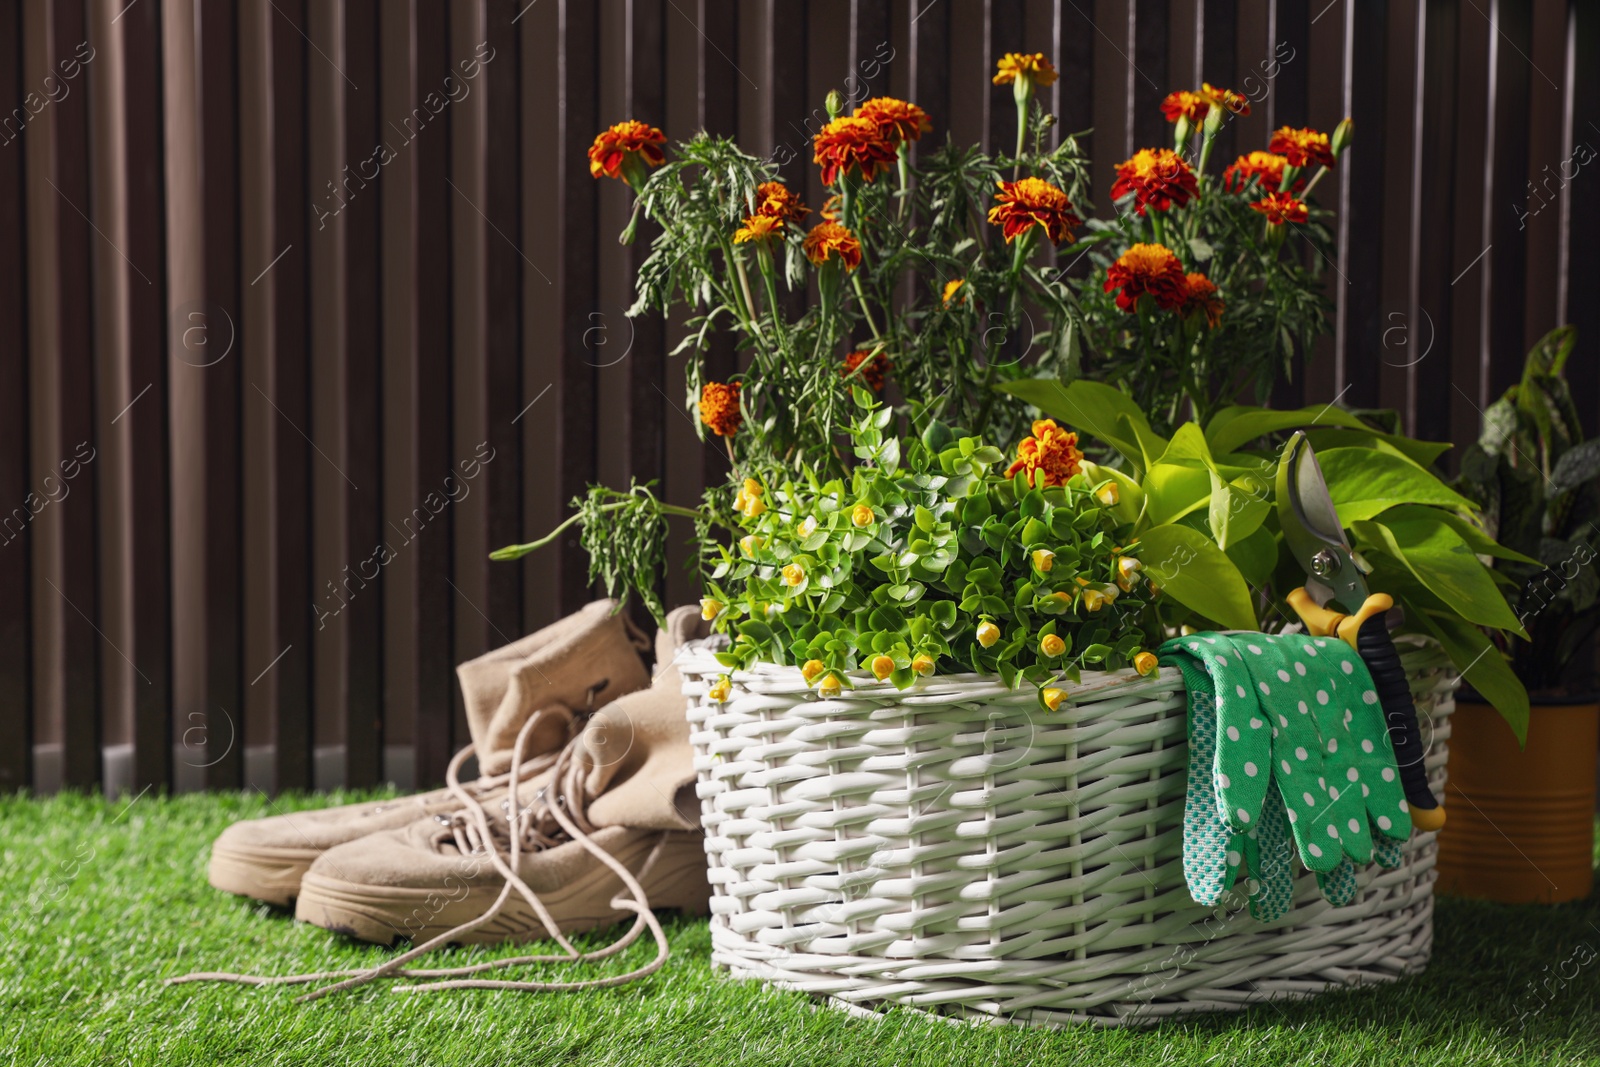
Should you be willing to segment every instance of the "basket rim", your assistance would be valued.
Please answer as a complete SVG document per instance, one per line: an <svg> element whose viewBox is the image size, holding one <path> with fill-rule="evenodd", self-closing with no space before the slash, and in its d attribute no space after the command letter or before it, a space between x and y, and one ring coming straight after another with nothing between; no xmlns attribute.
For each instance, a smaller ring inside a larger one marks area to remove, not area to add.
<svg viewBox="0 0 1600 1067"><path fill-rule="evenodd" d="M811 688L802 675L799 667L757 659L753 669L730 669L717 660L712 649L691 645L680 650L674 661L681 674L688 676L727 675L734 682L749 681ZM922 692L1001 689L1008 692L1025 693L1024 683L1007 687L999 675L980 673L939 674L917 679L906 689L897 689L891 682L878 680L869 670L837 671L852 683L852 692L914 695ZM1131 668L1108 671L1083 671L1078 683L1064 677L1048 683L1075 693L1096 690L1133 683L1145 683L1154 689L1165 688L1174 683L1182 686L1182 674L1176 667L1162 666L1152 675L1141 675Z"/></svg>

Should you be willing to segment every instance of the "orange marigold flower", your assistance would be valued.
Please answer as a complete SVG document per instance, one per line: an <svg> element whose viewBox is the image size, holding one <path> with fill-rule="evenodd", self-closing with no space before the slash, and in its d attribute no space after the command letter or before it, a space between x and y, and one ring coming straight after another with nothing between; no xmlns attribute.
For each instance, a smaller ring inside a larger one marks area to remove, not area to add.
<svg viewBox="0 0 1600 1067"><path fill-rule="evenodd" d="M703 384L699 406L701 420L716 436L731 437L737 433L742 423L742 415L739 398L740 383L726 383L708 382Z"/></svg>
<svg viewBox="0 0 1600 1067"><path fill-rule="evenodd" d="M1332 167L1335 162L1328 135L1308 128L1297 129L1285 126L1274 133L1269 144L1270 151L1284 156L1289 166L1300 167L1318 165Z"/></svg>
<svg viewBox="0 0 1600 1067"><path fill-rule="evenodd" d="M1134 245L1110 266L1104 288L1106 292L1119 291L1115 301L1124 312L1133 313L1140 295L1149 294L1161 310L1171 310L1180 307L1188 296L1188 282L1179 259L1164 245L1142 243Z"/></svg>
<svg viewBox="0 0 1600 1067"><path fill-rule="evenodd" d="M1267 217L1268 222L1273 225L1281 225L1285 223L1303 223L1307 221L1308 213L1305 203L1286 193L1277 192L1268 194L1250 206Z"/></svg>
<svg viewBox="0 0 1600 1067"><path fill-rule="evenodd" d="M773 217L785 222L801 222L810 211L793 192L780 182L765 182L758 184L756 192L756 215Z"/></svg>
<svg viewBox="0 0 1600 1067"><path fill-rule="evenodd" d="M1229 191L1242 192L1253 178L1259 179L1259 188L1265 192L1278 192L1287 161L1284 156L1262 151L1253 151L1242 156L1224 170L1223 177L1224 185ZM1300 179L1295 182L1296 189L1304 186L1306 180Z"/></svg>
<svg viewBox="0 0 1600 1067"><path fill-rule="evenodd" d="M1161 109L1168 122L1175 123L1181 118L1188 118L1193 125L1197 126L1204 120L1209 108L1209 100L1196 91L1180 90L1169 94L1162 102Z"/></svg>
<svg viewBox="0 0 1600 1067"><path fill-rule="evenodd" d="M1244 95L1229 89L1213 86L1209 83L1203 82L1199 95L1209 104L1219 107L1235 115L1246 116L1251 113L1249 100Z"/></svg>
<svg viewBox="0 0 1600 1067"><path fill-rule="evenodd" d="M893 364L884 353L878 352L875 356L870 350L858 350L847 355L841 365L841 377L863 382L875 391L881 391L885 383L887 373L893 369ZM866 361L866 366L856 371Z"/></svg>
<svg viewBox="0 0 1600 1067"><path fill-rule="evenodd" d="M1007 478L1023 470L1031 484L1036 484L1036 472L1044 471L1044 486L1060 486L1079 471L1084 454L1076 447L1078 438L1076 433L1062 430L1052 419L1036 420L1032 425L1032 436L1023 439L1017 446L1017 459L1006 471Z"/></svg>
<svg viewBox="0 0 1600 1067"><path fill-rule="evenodd" d="M759 242L765 241L782 234L784 226L784 219L774 215L757 214L746 218L743 226L736 231L733 239L734 243Z"/></svg>
<svg viewBox="0 0 1600 1067"><path fill-rule="evenodd" d="M923 134L932 130L931 117L917 105L891 97L875 97L867 101L854 112L855 117L866 119L876 124L881 137L896 145L904 141L918 141Z"/></svg>
<svg viewBox="0 0 1600 1067"><path fill-rule="evenodd" d="M1216 285L1203 273L1189 273L1186 277L1186 295L1179 312L1186 317L1198 314L1204 315L1208 328L1215 329L1220 323L1225 304L1220 296Z"/></svg>
<svg viewBox="0 0 1600 1067"><path fill-rule="evenodd" d="M997 71L992 80L995 85L1011 84L1021 77L1029 78L1036 86L1049 86L1057 80L1058 74L1052 63L1041 53L1007 53L997 61Z"/></svg>
<svg viewBox="0 0 1600 1067"><path fill-rule="evenodd" d="M1134 156L1116 167L1118 178L1110 191L1114 201L1130 193L1134 194L1137 213L1144 215L1148 206L1164 212L1175 204L1181 207L1198 194L1197 180L1189 164L1169 148L1140 149Z"/></svg>
<svg viewBox="0 0 1600 1067"><path fill-rule="evenodd" d="M953 307L966 305L967 300L966 293L962 291L966 283L966 279L954 279L945 283L943 288L942 301L945 307Z"/></svg>
<svg viewBox="0 0 1600 1067"><path fill-rule="evenodd" d="M823 183L832 186L839 177L853 170L868 181L895 164L897 157L896 146L883 136L877 123L869 119L850 116L837 118L826 125L814 138L814 162L821 166Z"/></svg>
<svg viewBox="0 0 1600 1067"><path fill-rule="evenodd" d="M861 264L862 250L859 241L847 228L837 223L824 221L812 228L804 239L803 251L813 265L821 266L835 256L846 270L853 270Z"/></svg>
<svg viewBox="0 0 1600 1067"><path fill-rule="evenodd" d="M1054 185L1035 177L1028 177L1015 182L1000 181L995 206L988 212L988 222L1002 226L1007 244L1036 226L1043 227L1052 243L1059 244L1070 237L1072 228L1082 224L1082 220L1075 214L1066 194Z"/></svg>
<svg viewBox="0 0 1600 1067"><path fill-rule="evenodd" d="M840 220L842 212L842 197L838 194L833 194L826 199L819 213L825 221L837 222Z"/></svg>
<svg viewBox="0 0 1600 1067"><path fill-rule="evenodd" d="M665 161L665 155L660 146L667 142L663 131L636 120L628 120L614 125L597 135L588 153L589 165L592 177L628 178L627 171L639 169L641 160L650 167L661 166Z"/></svg>

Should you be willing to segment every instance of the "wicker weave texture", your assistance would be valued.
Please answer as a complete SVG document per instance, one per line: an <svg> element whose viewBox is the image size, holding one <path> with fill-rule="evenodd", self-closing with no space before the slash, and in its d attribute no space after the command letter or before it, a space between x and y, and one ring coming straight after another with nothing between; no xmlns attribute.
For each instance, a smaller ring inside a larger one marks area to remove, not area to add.
<svg viewBox="0 0 1600 1067"><path fill-rule="evenodd" d="M1434 834L1413 834L1399 869L1362 869L1353 903L1333 909L1303 872L1291 911L1278 923L1257 923L1238 893L1215 909L1195 905L1184 886L1180 855L1186 762L1186 697L1179 672L1087 674L1055 712L1042 710L1031 687L1014 692L983 676L938 676L902 692L862 675L838 698L820 699L793 668L762 665L732 674L733 695L720 705L705 694L725 669L703 650L680 659L694 746L713 900L713 961L735 974L817 994L858 1009L897 1004L955 1016L1039 1025L1152 1023L1171 1015L1238 1008L1271 997L1312 995L1331 986L1394 979L1423 969L1431 947ZM1441 796L1455 677L1438 650L1416 644L1405 655L1429 745L1429 781Z"/></svg>

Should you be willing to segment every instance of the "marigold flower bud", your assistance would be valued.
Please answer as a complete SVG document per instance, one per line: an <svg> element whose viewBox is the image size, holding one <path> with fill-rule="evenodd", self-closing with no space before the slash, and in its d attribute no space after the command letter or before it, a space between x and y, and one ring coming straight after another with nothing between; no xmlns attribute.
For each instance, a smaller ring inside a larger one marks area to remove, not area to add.
<svg viewBox="0 0 1600 1067"><path fill-rule="evenodd" d="M1330 150L1336 160L1349 146L1353 139L1353 119L1347 116L1336 127L1330 139Z"/></svg>
<svg viewBox="0 0 1600 1067"><path fill-rule="evenodd" d="M1001 635L1000 629L993 622L984 621L976 628L976 638L981 647L988 648L996 644Z"/></svg>
<svg viewBox="0 0 1600 1067"><path fill-rule="evenodd" d="M1033 551L1032 556L1032 561L1034 568L1043 574L1052 571L1055 555L1053 551L1041 548Z"/></svg>
<svg viewBox="0 0 1600 1067"><path fill-rule="evenodd" d="M895 664L892 658L887 655L880 654L872 659L870 669L879 682L889 677L895 671Z"/></svg>

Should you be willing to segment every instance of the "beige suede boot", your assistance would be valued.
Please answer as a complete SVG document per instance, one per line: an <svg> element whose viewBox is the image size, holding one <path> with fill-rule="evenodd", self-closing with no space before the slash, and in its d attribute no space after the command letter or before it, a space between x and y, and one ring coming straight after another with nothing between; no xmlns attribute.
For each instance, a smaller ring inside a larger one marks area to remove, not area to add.
<svg viewBox="0 0 1600 1067"><path fill-rule="evenodd" d="M670 659L678 644L696 632L694 609L679 609L658 638L659 673L649 690L624 696L593 715L582 732L547 772L530 774L518 767L520 808L509 818L503 806L486 806L470 797L459 812L372 835L328 851L304 875L296 918L361 939L387 944L404 937L419 943L447 936L454 943L491 943L557 938L617 922L653 906L704 914L710 901L681 680ZM620 898L633 879L645 896Z"/></svg>
<svg viewBox="0 0 1600 1067"><path fill-rule="evenodd" d="M456 668L481 776L461 788L482 803L497 803L505 797L512 743L524 726L531 726L524 748L524 773L547 770L590 713L618 697L645 687L650 681L639 655L640 640L611 600L600 600L559 621ZM228 828L214 843L208 875L213 887L279 905L290 905L298 895L302 877L316 859L328 850L377 832L402 828L427 817L460 808L462 800L447 788L389 801L364 803L243 821Z"/></svg>

